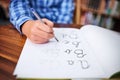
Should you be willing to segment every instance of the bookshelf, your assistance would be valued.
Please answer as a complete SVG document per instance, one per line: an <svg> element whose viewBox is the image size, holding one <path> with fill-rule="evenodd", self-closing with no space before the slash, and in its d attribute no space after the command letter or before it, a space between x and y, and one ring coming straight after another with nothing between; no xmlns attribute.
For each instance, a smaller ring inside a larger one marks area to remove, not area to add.
<svg viewBox="0 0 120 80"><path fill-rule="evenodd" d="M110 29L114 29L117 22L115 21L120 21L120 0L75 0L76 7L75 10L75 18L74 22L77 24L82 25L91 24L100 26L106 28ZM118 28L120 28L119 26Z"/></svg>
<svg viewBox="0 0 120 80"><path fill-rule="evenodd" d="M9 7L10 0L0 0L0 20L8 20L9 16L9 9L8 11Z"/></svg>

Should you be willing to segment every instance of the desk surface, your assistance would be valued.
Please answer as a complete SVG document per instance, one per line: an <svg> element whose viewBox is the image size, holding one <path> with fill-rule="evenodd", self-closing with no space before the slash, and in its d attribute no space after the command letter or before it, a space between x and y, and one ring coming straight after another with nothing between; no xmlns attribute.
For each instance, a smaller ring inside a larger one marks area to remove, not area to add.
<svg viewBox="0 0 120 80"><path fill-rule="evenodd" d="M25 36L21 36L17 30L10 24L6 25L0 25L0 80L15 80L15 76L12 75L18 60L23 47L25 42L26 38ZM62 27L68 27L77 28L81 27L79 25L71 24L67 25L69 24L55 24L55 26Z"/></svg>

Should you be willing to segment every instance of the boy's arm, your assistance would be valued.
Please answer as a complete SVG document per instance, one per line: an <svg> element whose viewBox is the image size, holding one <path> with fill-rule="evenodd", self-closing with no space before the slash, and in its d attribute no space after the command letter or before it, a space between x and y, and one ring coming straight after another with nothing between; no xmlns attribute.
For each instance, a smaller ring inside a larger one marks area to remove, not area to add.
<svg viewBox="0 0 120 80"><path fill-rule="evenodd" d="M50 21L46 19L42 19L42 20L45 24L40 23L40 21L38 20L32 20L32 12L31 12L28 0L11 0L10 9L10 21L12 22L19 32L21 32L25 35L34 43L44 43L50 41L48 40L54 37L52 26L53 28L53 22Z"/></svg>
<svg viewBox="0 0 120 80"><path fill-rule="evenodd" d="M23 24L25 22L29 20L33 20L32 17L32 13L31 13L29 4L28 0L11 0L9 8L10 19L11 23L15 26L17 30L21 33L21 27Z"/></svg>

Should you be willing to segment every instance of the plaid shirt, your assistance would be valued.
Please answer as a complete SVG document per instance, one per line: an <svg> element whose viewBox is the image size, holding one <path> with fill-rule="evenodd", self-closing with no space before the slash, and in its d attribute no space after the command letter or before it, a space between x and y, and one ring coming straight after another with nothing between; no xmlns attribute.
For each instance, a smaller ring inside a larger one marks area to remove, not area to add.
<svg viewBox="0 0 120 80"><path fill-rule="evenodd" d="M32 13L30 9L30 8L34 8L41 18L46 18L56 23L72 23L73 18L74 6L74 0L11 0L9 8L10 18L10 20L17 29L20 33L21 32L20 29L21 25L28 20L34 20L36 19L34 15Z"/></svg>

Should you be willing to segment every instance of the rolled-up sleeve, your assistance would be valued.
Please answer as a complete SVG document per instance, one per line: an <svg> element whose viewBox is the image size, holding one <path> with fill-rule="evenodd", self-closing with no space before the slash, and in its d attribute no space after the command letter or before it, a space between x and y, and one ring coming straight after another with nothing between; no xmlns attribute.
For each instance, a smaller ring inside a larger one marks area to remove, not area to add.
<svg viewBox="0 0 120 80"><path fill-rule="evenodd" d="M32 17L32 15L30 14L32 14L30 10L29 2L26 0L11 0L9 8L10 21L14 26L14 28L15 26L17 30L21 33L22 33L20 29L21 29L21 25L28 20L33 20Z"/></svg>

